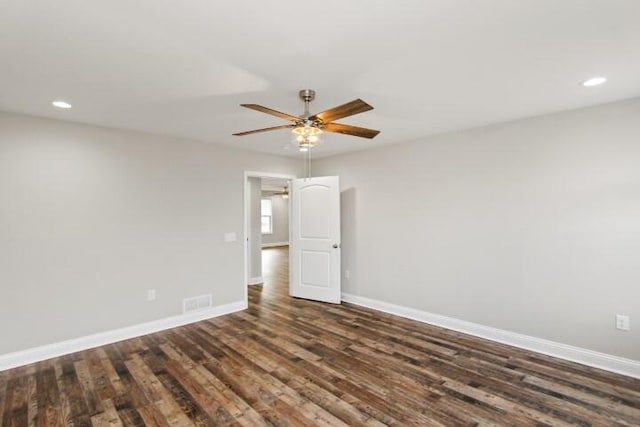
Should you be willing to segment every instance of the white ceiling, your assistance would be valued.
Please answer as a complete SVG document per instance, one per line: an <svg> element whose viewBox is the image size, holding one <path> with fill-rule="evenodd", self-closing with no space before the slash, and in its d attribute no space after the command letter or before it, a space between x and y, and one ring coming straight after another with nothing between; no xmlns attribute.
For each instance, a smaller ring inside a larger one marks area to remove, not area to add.
<svg viewBox="0 0 640 427"><path fill-rule="evenodd" d="M289 186L289 180L281 178L276 178L263 177L261 180L261 191L272 191L281 192Z"/></svg>
<svg viewBox="0 0 640 427"><path fill-rule="evenodd" d="M0 10L0 110L11 111L200 140L276 154L298 156L287 130L242 137L232 137L231 133L285 123L277 118L239 107L239 103L256 103L298 115L304 108L297 96L298 89L311 88L318 92L311 112L317 112L360 97L376 109L340 122L382 130L374 141L329 133L314 155L321 156L419 138L428 135L640 96L640 2L636 0L328 0L318 3L283 0L268 2L253 0L120 0L98 1L74 0L3 0ZM578 83L597 74L610 78L606 85L586 90ZM55 110L50 104L53 99L69 100L75 107L69 111Z"/></svg>

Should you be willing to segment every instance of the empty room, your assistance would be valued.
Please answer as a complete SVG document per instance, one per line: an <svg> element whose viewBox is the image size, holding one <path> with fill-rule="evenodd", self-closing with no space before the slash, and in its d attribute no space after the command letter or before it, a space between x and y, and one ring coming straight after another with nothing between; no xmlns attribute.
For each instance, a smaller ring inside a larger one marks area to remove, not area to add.
<svg viewBox="0 0 640 427"><path fill-rule="evenodd" d="M0 5L0 426L640 426L640 0L329 0L322 3L194 0L3 0Z"/></svg>

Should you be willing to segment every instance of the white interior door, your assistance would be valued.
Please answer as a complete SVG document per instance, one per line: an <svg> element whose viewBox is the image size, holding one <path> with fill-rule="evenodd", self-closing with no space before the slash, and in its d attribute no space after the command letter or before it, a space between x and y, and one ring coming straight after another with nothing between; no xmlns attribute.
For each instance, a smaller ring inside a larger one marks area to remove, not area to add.
<svg viewBox="0 0 640 427"><path fill-rule="evenodd" d="M339 304L341 300L340 237L340 207L339 176L300 179L291 181L290 202L291 221L290 240L290 296Z"/></svg>

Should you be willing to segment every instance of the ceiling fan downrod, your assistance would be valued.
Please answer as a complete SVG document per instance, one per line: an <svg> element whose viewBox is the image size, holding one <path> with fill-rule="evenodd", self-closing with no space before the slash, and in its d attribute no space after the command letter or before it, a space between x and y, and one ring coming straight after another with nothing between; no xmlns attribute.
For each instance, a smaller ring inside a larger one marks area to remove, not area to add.
<svg viewBox="0 0 640 427"><path fill-rule="evenodd" d="M305 110L301 118L306 119L310 117L310 113L309 108L310 102L314 100L315 98L315 91L310 89L304 89L299 91L299 97L304 101L305 105Z"/></svg>

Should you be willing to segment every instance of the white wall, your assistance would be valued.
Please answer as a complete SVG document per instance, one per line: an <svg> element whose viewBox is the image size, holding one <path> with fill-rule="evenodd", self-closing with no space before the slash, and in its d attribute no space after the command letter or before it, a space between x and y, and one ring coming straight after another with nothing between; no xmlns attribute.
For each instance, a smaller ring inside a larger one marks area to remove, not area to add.
<svg viewBox="0 0 640 427"><path fill-rule="evenodd" d="M344 292L640 361L640 98L616 104L540 117L320 160L314 165L318 175L340 175L342 188L343 268L351 271L351 279L343 279ZM624 332L614 329L615 313L631 315L631 332Z"/></svg>
<svg viewBox="0 0 640 427"><path fill-rule="evenodd" d="M247 170L297 174L298 161L223 148L215 145L10 114L0 113L0 354L180 314L182 298L212 292L214 306L244 300L246 290L243 263L243 172ZM157 289L157 301L146 302L146 291L149 287ZM225 232L237 232L238 240L227 244L223 240Z"/></svg>
<svg viewBox="0 0 640 427"><path fill-rule="evenodd" d="M289 243L289 214L288 199L284 199L279 195L264 195L263 198L267 198L272 201L273 219L273 234L262 234L262 241L263 245L267 245L277 243Z"/></svg>
<svg viewBox="0 0 640 427"><path fill-rule="evenodd" d="M249 280L255 284L261 280L262 272L262 261L261 252L262 244L261 221L261 210L262 190L261 192L262 180L258 177L248 177L250 193L249 200L249 249L248 253L249 259Z"/></svg>

